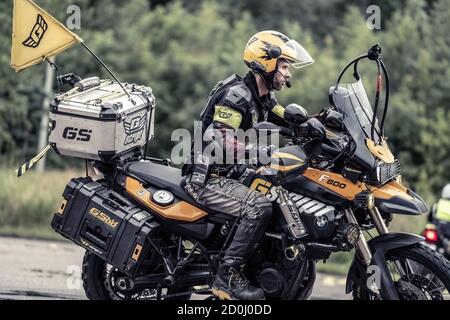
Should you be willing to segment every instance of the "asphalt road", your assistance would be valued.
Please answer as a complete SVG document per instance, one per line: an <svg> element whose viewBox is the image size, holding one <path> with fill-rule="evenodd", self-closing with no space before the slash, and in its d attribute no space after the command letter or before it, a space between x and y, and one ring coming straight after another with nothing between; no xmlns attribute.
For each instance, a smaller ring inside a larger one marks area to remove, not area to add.
<svg viewBox="0 0 450 320"><path fill-rule="evenodd" d="M84 249L68 242L43 241L4 237L0 237L0 300L4 299L23 300L31 299L36 300L74 300L86 299L81 282L81 266ZM345 278L330 275L318 274L311 299L350 299L350 296L344 294Z"/></svg>

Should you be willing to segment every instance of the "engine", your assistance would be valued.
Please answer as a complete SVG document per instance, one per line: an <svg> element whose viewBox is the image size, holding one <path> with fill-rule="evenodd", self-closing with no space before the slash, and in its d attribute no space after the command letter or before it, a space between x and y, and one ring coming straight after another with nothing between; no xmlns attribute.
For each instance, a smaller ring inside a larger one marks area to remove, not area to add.
<svg viewBox="0 0 450 320"><path fill-rule="evenodd" d="M308 238L312 240L317 240L332 239L335 234L339 219L343 216L334 207L323 203L302 195L294 193L289 193L289 196L297 209L301 219L308 233ZM279 204L281 199L276 199Z"/></svg>
<svg viewBox="0 0 450 320"><path fill-rule="evenodd" d="M280 210L284 218L285 224L284 228L295 238L299 238L308 242L319 242L330 243L335 242L336 238L339 233L340 227L348 224L341 224L342 213L332 206L299 194L290 192L285 195L289 196L289 204L287 204L286 197L276 191L271 190L269 197L272 201L276 201L280 206ZM258 272L256 279L258 284L265 292L267 296L275 296L284 295L286 288L289 288L292 281L296 281L292 276L296 274L295 267L298 263L295 257L289 258L284 252L286 259L279 261L274 261L265 264L264 268ZM299 230L293 230L292 225L298 225L298 220L301 220L302 227L307 231L307 235L301 235ZM318 251L311 256L308 252L308 258L317 259L322 259L328 254ZM283 212L283 205L286 207L294 207L290 213ZM298 218L291 218L291 214L293 216L298 215Z"/></svg>

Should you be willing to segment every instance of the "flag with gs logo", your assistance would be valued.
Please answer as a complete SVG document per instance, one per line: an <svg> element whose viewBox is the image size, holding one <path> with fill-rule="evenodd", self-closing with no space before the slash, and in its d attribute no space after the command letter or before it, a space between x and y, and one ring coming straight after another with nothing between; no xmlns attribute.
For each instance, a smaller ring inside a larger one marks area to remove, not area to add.
<svg viewBox="0 0 450 320"><path fill-rule="evenodd" d="M62 24L30 0L14 0L13 27L11 57L11 66L17 72L21 71L26 68L43 61L48 58L56 55L75 44L84 41L79 37L70 31Z"/></svg>

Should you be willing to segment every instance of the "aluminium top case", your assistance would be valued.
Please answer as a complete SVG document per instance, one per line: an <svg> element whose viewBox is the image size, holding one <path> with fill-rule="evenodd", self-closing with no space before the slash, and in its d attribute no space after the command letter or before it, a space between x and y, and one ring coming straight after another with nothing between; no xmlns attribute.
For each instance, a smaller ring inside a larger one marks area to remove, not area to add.
<svg viewBox="0 0 450 320"><path fill-rule="evenodd" d="M141 86L124 83L123 85L128 95L123 90L117 82L93 78L92 84L86 86L80 85L56 97L50 104L50 130L49 141L54 150L59 154L92 160L111 161L115 158L134 149L141 148L154 136L155 99L150 87Z"/></svg>

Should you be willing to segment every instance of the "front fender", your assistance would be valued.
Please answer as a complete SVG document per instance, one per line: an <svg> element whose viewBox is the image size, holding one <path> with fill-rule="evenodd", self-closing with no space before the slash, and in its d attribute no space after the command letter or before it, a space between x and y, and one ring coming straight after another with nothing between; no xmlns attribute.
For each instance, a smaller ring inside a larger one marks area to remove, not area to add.
<svg viewBox="0 0 450 320"><path fill-rule="evenodd" d="M422 237L417 235L405 233L388 233L386 234L380 235L367 242L372 253L372 254L385 257L386 252L391 250L412 245L421 242L425 239ZM346 294L352 292L354 283L358 274L358 270L365 270L365 268L360 261L360 260L355 257L351 265L347 276L346 289ZM360 273L359 276L363 276Z"/></svg>

